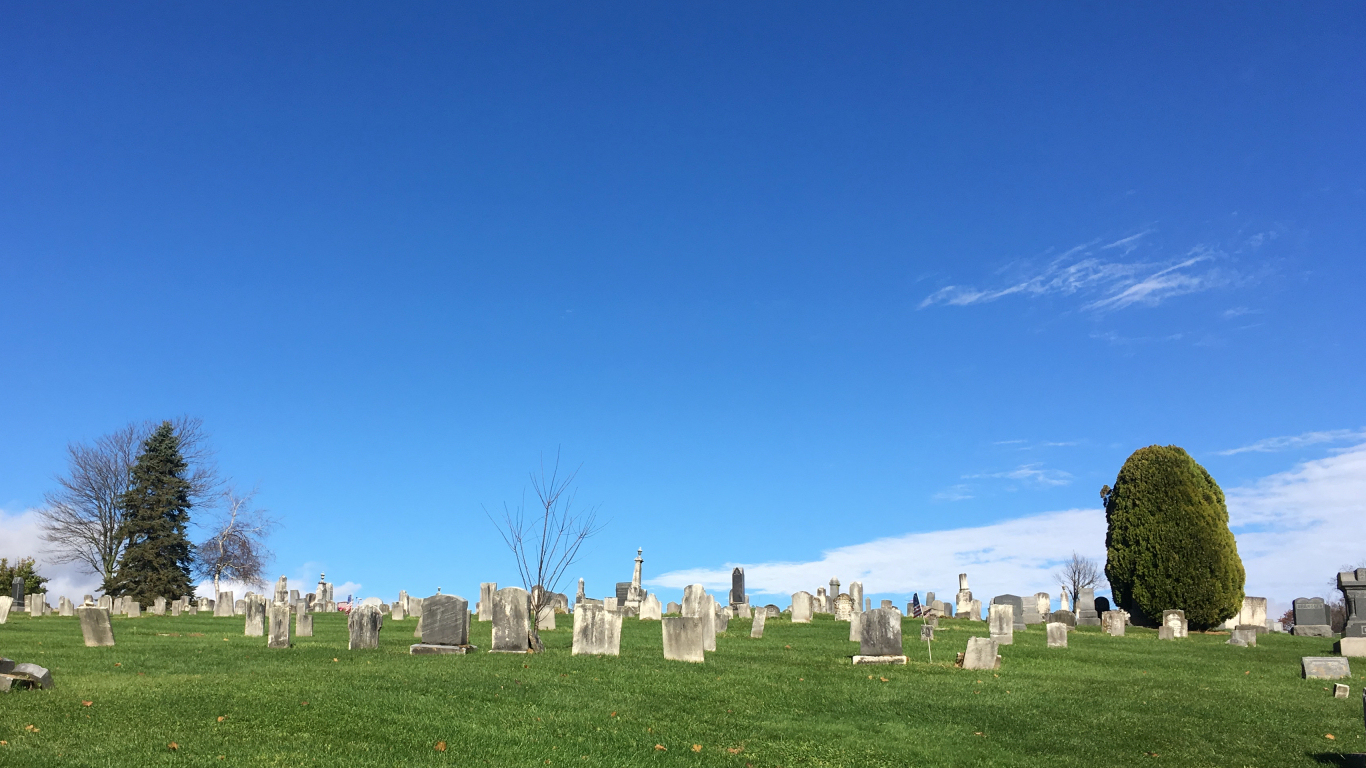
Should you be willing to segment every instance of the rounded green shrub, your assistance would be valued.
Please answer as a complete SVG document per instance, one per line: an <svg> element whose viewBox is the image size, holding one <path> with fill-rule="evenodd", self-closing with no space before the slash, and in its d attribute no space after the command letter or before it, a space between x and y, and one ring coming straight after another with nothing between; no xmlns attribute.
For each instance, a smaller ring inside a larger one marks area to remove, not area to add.
<svg viewBox="0 0 1366 768"><path fill-rule="evenodd" d="M1157 621L1165 609L1182 609L1192 630L1214 627L1236 614L1242 605L1245 574L1228 521L1224 495L1210 474L1180 447L1154 445L1136 450L1121 468L1113 489L1103 491L1108 525L1106 574L1118 605L1130 611L1136 620Z"/></svg>

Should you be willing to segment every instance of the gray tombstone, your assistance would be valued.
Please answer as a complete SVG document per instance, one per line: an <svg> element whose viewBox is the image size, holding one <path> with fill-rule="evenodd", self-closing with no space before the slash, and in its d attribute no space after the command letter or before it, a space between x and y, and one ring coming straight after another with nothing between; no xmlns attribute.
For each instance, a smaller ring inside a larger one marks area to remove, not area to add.
<svg viewBox="0 0 1366 768"><path fill-rule="evenodd" d="M282 575L276 583L272 602L285 603L289 602L289 593L287 577Z"/></svg>
<svg viewBox="0 0 1366 768"><path fill-rule="evenodd" d="M859 612L851 614L850 620L849 641L854 642L861 642L861 620L863 615L869 612Z"/></svg>
<svg viewBox="0 0 1366 768"><path fill-rule="evenodd" d="M125 602L125 613L128 618L141 618L141 604L135 600L128 598Z"/></svg>
<svg viewBox="0 0 1366 768"><path fill-rule="evenodd" d="M1302 674L1305 679L1316 679L1331 680L1352 677L1348 659L1341 657L1302 657Z"/></svg>
<svg viewBox="0 0 1366 768"><path fill-rule="evenodd" d="M170 608L172 617L179 617L182 612L182 602L178 600L170 603ZM63 615L68 615L64 613Z"/></svg>
<svg viewBox="0 0 1366 768"><path fill-rule="evenodd" d="M754 639L762 639L768 612L761 609L753 612L750 637Z"/></svg>
<svg viewBox="0 0 1366 768"><path fill-rule="evenodd" d="M13 598L9 596L0 596L0 626L6 623L11 607L13 604Z"/></svg>
<svg viewBox="0 0 1366 768"><path fill-rule="evenodd" d="M112 615L114 612L114 604L113 597L107 594L100 597L97 602L97 606L107 611Z"/></svg>
<svg viewBox="0 0 1366 768"><path fill-rule="evenodd" d="M166 600L164 596L159 596L154 599L151 611L153 615L164 616L166 612Z"/></svg>
<svg viewBox="0 0 1366 768"><path fill-rule="evenodd" d="M231 591L224 591L217 595L214 611L214 617L230 617L234 615L234 593Z"/></svg>
<svg viewBox="0 0 1366 768"><path fill-rule="evenodd" d="M390 617L392 621L401 621L407 619L406 608L406 600L401 600L391 604Z"/></svg>
<svg viewBox="0 0 1366 768"><path fill-rule="evenodd" d="M1060 610L1049 613L1049 623L1062 623L1070 627L1075 627L1077 623L1075 615L1069 610Z"/></svg>
<svg viewBox="0 0 1366 768"><path fill-rule="evenodd" d="M969 637L963 659L962 668L966 670L993 670L999 668L1001 659L998 653L998 645L997 640L979 637Z"/></svg>
<svg viewBox="0 0 1366 768"><path fill-rule="evenodd" d="M815 598L809 593L804 591L800 591L792 595L792 614L791 619L792 623L810 623L815 609Z"/></svg>
<svg viewBox="0 0 1366 768"><path fill-rule="evenodd" d="M290 633L289 628L290 610L287 602L272 602L267 611L269 628L267 648L290 648Z"/></svg>
<svg viewBox="0 0 1366 768"><path fill-rule="evenodd" d="M1176 639L1176 634L1174 628L1172 627L1164 625L1158 628L1158 640L1172 640Z"/></svg>
<svg viewBox="0 0 1366 768"><path fill-rule="evenodd" d="M1126 626L1124 612L1111 610L1103 613L1101 617L1103 631L1113 637L1121 637L1125 635L1125 630Z"/></svg>
<svg viewBox="0 0 1366 768"><path fill-rule="evenodd" d="M632 583L628 581L629 582L618 582L615 586L615 596L619 604L624 604L629 596Z"/></svg>
<svg viewBox="0 0 1366 768"><path fill-rule="evenodd" d="M424 599L421 640L422 644L435 645L464 646L469 645L469 629L470 615L468 602L465 598L454 595L439 593Z"/></svg>
<svg viewBox="0 0 1366 768"><path fill-rule="evenodd" d="M1293 634L1297 636L1322 637L1333 637L1328 606L1322 597L1296 598L1292 604L1294 626Z"/></svg>
<svg viewBox="0 0 1366 768"><path fill-rule="evenodd" d="M991 602L992 605L1009 604L1013 609L1012 613L1013 629L1016 631L1024 631L1026 627L1024 614L1025 610L1025 600L1020 596L1009 594L995 596Z"/></svg>
<svg viewBox="0 0 1366 768"><path fill-rule="evenodd" d="M718 605L715 609L715 615L714 620L717 633L724 633L728 631L728 625L731 614L729 607L722 608Z"/></svg>
<svg viewBox="0 0 1366 768"><path fill-rule="evenodd" d="M493 613L493 598L498 589L497 583L490 582L480 583L480 595L478 603L478 621L492 621Z"/></svg>
<svg viewBox="0 0 1366 768"><path fill-rule="evenodd" d="M1162 612L1162 626L1171 629L1172 639L1179 639L1188 637L1188 623L1183 610L1173 609L1169 609Z"/></svg>
<svg viewBox="0 0 1366 768"><path fill-rule="evenodd" d="M248 593L244 598L233 601L232 606L232 612L234 616L246 615L246 607L248 600L247 598L254 598L254 595Z"/></svg>
<svg viewBox="0 0 1366 768"><path fill-rule="evenodd" d="M1252 627L1231 630L1231 638L1226 644L1242 647L1255 647L1257 644L1257 631Z"/></svg>
<svg viewBox="0 0 1366 768"><path fill-rule="evenodd" d="M1366 568L1359 568L1354 571L1339 573L1337 578L1339 588L1343 594L1346 607L1346 622L1342 635L1344 639L1366 637Z"/></svg>
<svg viewBox="0 0 1366 768"><path fill-rule="evenodd" d="M76 609L85 645L91 647L113 646L115 644L109 610L100 607L83 605Z"/></svg>
<svg viewBox="0 0 1366 768"><path fill-rule="evenodd" d="M907 663L902 648L902 639L901 614L893 608L866 612L860 616L860 654L854 657L854 664L869 663Z"/></svg>
<svg viewBox="0 0 1366 768"><path fill-rule="evenodd" d="M11 589L11 593L14 609L25 609L25 582L23 577L15 576L12 580Z"/></svg>
<svg viewBox="0 0 1366 768"><path fill-rule="evenodd" d="M850 583L848 593L854 605L854 612L860 612L863 610L864 595L863 594L863 584L859 581L854 581Z"/></svg>
<svg viewBox="0 0 1366 768"><path fill-rule="evenodd" d="M507 587L495 591L492 600L492 646L489 652L508 653L525 653L530 650L529 631L529 597L526 591L518 587Z"/></svg>
<svg viewBox="0 0 1366 768"><path fill-rule="evenodd" d="M1034 595L1034 600L1036 612L1039 618L1038 623L1048 623L1048 617L1051 611L1051 599L1049 593L1045 592L1039 592ZM1026 623L1032 623L1027 620Z"/></svg>
<svg viewBox="0 0 1366 768"><path fill-rule="evenodd" d="M706 593L703 585L699 584L685 586L682 608L683 617L700 619L703 627L703 644L704 650L715 650L716 621L715 621L714 598Z"/></svg>
<svg viewBox="0 0 1366 768"><path fill-rule="evenodd" d="M28 663L18 663L6 673L13 677L6 679L7 684L12 678L22 681L33 687L41 689L51 689L54 684L49 670L36 664Z"/></svg>
<svg viewBox="0 0 1366 768"><path fill-rule="evenodd" d="M1096 607L1096 600L1093 588L1088 587L1080 590L1076 602L1076 625L1081 626L1099 626L1101 622Z"/></svg>
<svg viewBox="0 0 1366 768"><path fill-rule="evenodd" d="M1002 603L993 602L989 607L989 629L992 640L998 645L1013 645L1013 633L1015 626L1013 613L1014 605L1008 602Z"/></svg>
<svg viewBox="0 0 1366 768"><path fill-rule="evenodd" d="M665 612L666 614L677 615L681 614L681 604L672 601L667 604Z"/></svg>
<svg viewBox="0 0 1366 768"><path fill-rule="evenodd" d="M1051 622L1046 625L1047 643L1047 648L1067 648L1068 625L1058 622Z"/></svg>
<svg viewBox="0 0 1366 768"><path fill-rule="evenodd" d="M735 567L732 572L732 585L730 595L730 605L737 606L748 602L746 594L745 583L745 576L743 568Z"/></svg>
<svg viewBox="0 0 1366 768"><path fill-rule="evenodd" d="M598 655L619 656L622 620L621 612L607 610L603 605L586 603L576 606L573 618L573 634L571 655Z"/></svg>
<svg viewBox="0 0 1366 768"><path fill-rule="evenodd" d="M556 615L554 607L550 605L544 605L537 610L537 631L552 631L556 629Z"/></svg>
<svg viewBox="0 0 1366 768"><path fill-rule="evenodd" d="M1333 691L1334 698L1345 699L1349 698L1350 694L1350 686L1343 684L1334 684Z"/></svg>
<svg viewBox="0 0 1366 768"><path fill-rule="evenodd" d="M382 629L383 616L378 606L362 604L358 606L353 606L348 616L348 650L365 650L378 648L380 630Z"/></svg>
<svg viewBox="0 0 1366 768"><path fill-rule="evenodd" d="M244 600L245 614L244 636L263 636L265 632L265 602L253 596Z"/></svg>
<svg viewBox="0 0 1366 768"><path fill-rule="evenodd" d="M704 652L705 628L702 617L665 617L661 622L663 641L663 655L666 660L700 663L705 661Z"/></svg>
<svg viewBox="0 0 1366 768"><path fill-rule="evenodd" d="M296 637L313 637L313 616L308 612L306 603L300 602L295 610L295 624L294 633Z"/></svg>

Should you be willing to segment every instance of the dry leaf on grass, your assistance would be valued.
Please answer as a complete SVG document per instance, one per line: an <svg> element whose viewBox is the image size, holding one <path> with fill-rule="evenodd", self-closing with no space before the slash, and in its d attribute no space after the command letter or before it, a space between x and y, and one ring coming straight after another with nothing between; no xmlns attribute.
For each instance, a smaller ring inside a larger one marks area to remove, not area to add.
<svg viewBox="0 0 1366 768"><path fill-rule="evenodd" d="M702 752L702 745L698 744L693 744L691 748L693 752Z"/></svg>
<svg viewBox="0 0 1366 768"><path fill-rule="evenodd" d="M176 742L171 742L167 745L170 750L174 751L178 750L179 746Z"/></svg>
<svg viewBox="0 0 1366 768"><path fill-rule="evenodd" d="M666 751L667 749L666 747L661 744L656 744L653 748L657 751Z"/></svg>
<svg viewBox="0 0 1366 768"><path fill-rule="evenodd" d="M93 705L93 701L82 701L82 705L86 707L89 707Z"/></svg>
<svg viewBox="0 0 1366 768"><path fill-rule="evenodd" d="M435 746L435 751L441 752L445 752L447 748L447 743L444 741L438 741Z"/></svg>
<svg viewBox="0 0 1366 768"><path fill-rule="evenodd" d="M223 722L226 718L226 716L218 716L217 719L218 722Z"/></svg>
<svg viewBox="0 0 1366 768"><path fill-rule="evenodd" d="M1335 740L1335 736L1331 734L1326 734L1325 737L1326 738L1330 740Z"/></svg>

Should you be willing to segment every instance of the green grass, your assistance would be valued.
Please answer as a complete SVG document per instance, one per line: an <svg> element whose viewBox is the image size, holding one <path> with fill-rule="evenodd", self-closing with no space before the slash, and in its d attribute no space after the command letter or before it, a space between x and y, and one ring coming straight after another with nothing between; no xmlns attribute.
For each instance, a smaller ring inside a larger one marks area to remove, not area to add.
<svg viewBox="0 0 1366 768"><path fill-rule="evenodd" d="M415 621L385 622L379 651L346 651L345 615L315 615L315 635L286 650L268 650L263 639L242 636L243 620L198 616L115 619L116 648L84 648L75 618L13 616L0 629L0 655L50 667L57 685L50 691L16 691L0 698L0 766L92 765L573 766L1081 766L1114 765L1251 766L1342 765L1341 753L1366 752L1359 685L1366 669L1357 669L1351 699L1334 700L1321 681L1300 680L1300 656L1331 654L1332 640L1263 635L1255 649L1229 647L1222 635L1159 643L1152 631L1131 628L1127 637L1112 639L1089 627L1072 633L1068 650L1047 650L1041 626L1018 633L997 674L952 669L953 657L985 624L943 620L929 664L916 620L905 620L907 667L852 667L847 625L821 615L811 626L770 619L763 640L750 640L748 620L734 620L704 665L664 662L658 622L625 621L621 658L571 657L569 622L543 635L548 649L544 655L408 656ZM491 625L475 622L471 642L487 649Z"/></svg>

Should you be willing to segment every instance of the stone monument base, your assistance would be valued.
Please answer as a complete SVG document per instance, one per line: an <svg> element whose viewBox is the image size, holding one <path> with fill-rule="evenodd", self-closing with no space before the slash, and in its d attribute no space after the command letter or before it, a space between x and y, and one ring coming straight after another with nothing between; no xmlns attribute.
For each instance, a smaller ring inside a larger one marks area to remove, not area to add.
<svg viewBox="0 0 1366 768"><path fill-rule="evenodd" d="M908 657L904 655L894 656L873 656L855 655L853 658L853 665L870 665L879 664L906 665L908 662Z"/></svg>
<svg viewBox="0 0 1366 768"><path fill-rule="evenodd" d="M1329 625L1295 625L1292 630L1292 634L1296 636L1331 638L1334 634Z"/></svg>
<svg viewBox="0 0 1366 768"><path fill-rule="evenodd" d="M477 650L477 646L467 645L453 645L423 644L422 643L410 645L410 655L436 655L453 654L464 655L473 650Z"/></svg>
<svg viewBox="0 0 1366 768"><path fill-rule="evenodd" d="M1335 651L1345 657L1366 657L1366 637L1344 637L1335 644Z"/></svg>

